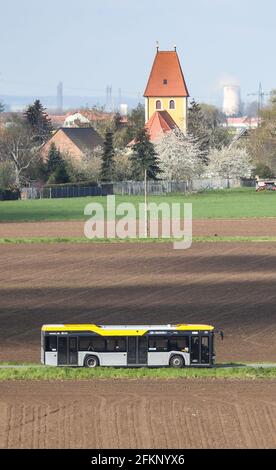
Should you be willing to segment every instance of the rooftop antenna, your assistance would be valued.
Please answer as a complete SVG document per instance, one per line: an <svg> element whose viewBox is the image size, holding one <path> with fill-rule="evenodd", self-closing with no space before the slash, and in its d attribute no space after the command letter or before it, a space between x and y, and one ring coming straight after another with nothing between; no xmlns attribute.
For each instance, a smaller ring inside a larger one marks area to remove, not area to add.
<svg viewBox="0 0 276 470"><path fill-rule="evenodd" d="M156 47L158 53L159 50L159 41L156 41Z"/></svg>
<svg viewBox="0 0 276 470"><path fill-rule="evenodd" d="M174 46L174 51L176 52L177 47L175 43Z"/></svg>

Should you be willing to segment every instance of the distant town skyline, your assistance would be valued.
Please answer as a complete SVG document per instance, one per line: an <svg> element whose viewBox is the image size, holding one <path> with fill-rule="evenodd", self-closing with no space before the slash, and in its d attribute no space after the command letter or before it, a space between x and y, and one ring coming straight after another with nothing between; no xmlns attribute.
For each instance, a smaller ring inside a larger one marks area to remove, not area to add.
<svg viewBox="0 0 276 470"><path fill-rule="evenodd" d="M276 66L274 58L276 3L272 0L263 0L261 9L258 0L196 0L192 2L180 0L157 0L133 2L129 0L101 0L101 2L88 0L49 0L45 2L38 0L11 0L1 6L0 55L0 98L6 95L21 96L55 96L58 82L63 82L64 96L105 97L106 87L111 85L114 98L120 95L142 103L147 79L156 50L155 45L158 39L161 50L172 50L176 44L191 98L222 106L222 84L234 84L240 85L243 101L252 101L255 97L247 97L248 93L258 92L259 81L267 92L276 87Z"/></svg>

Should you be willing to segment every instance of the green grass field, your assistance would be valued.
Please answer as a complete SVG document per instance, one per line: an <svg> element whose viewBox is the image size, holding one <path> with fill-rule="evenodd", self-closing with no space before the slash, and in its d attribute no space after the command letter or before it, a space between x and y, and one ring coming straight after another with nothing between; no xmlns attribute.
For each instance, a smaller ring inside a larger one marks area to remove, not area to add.
<svg viewBox="0 0 276 470"><path fill-rule="evenodd" d="M276 217L276 193L272 192L266 192L256 193L254 188L241 188L237 189L210 191L187 196L179 195L153 196L149 197L149 202L161 203L166 202L170 204L178 202L193 204L193 216L195 219L222 218L231 218ZM52 199L36 200L14 201L0 201L0 222L62 221L69 220L78 220L85 219L84 212L84 208L87 204L93 202L101 203L106 208L106 197L88 197L86 198ZM138 209L138 204L143 202L143 196L116 196L116 201L117 205L123 202L132 202Z"/></svg>
<svg viewBox="0 0 276 470"><path fill-rule="evenodd" d="M152 238L148 237L147 239L131 238L133 239L128 238L122 239L116 238L112 239L108 238L98 238L88 239L84 237L22 237L16 238L9 237L5 238L0 238L0 245L13 244L48 244L71 243L78 244L105 243L170 243L180 240L175 238ZM231 243L235 242L246 243L250 242L255 243L276 242L276 237L270 236L199 236L192 239L193 243L210 243L225 242Z"/></svg>
<svg viewBox="0 0 276 470"><path fill-rule="evenodd" d="M95 369L62 367L62 368L53 367L31 366L24 368L7 368L0 369L0 381L9 380L82 380L105 379L186 379L202 378L225 379L276 379L276 367L240 367L233 365L233 367L220 367L207 369L201 368L186 368L182 369L160 368L114 368L104 367Z"/></svg>

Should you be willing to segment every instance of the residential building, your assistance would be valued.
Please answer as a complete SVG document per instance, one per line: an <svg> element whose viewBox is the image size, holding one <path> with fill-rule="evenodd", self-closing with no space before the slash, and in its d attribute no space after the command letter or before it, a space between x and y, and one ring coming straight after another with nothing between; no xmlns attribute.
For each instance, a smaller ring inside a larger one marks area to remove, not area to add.
<svg viewBox="0 0 276 470"><path fill-rule="evenodd" d="M92 127L86 128L81 128L75 127L73 128L61 128L56 131L47 142L43 145L42 150L42 154L44 159L46 159L50 149L52 143L57 147L63 154L68 154L77 160L81 160L85 155L85 154L93 151L97 147L103 145L103 140L100 136Z"/></svg>

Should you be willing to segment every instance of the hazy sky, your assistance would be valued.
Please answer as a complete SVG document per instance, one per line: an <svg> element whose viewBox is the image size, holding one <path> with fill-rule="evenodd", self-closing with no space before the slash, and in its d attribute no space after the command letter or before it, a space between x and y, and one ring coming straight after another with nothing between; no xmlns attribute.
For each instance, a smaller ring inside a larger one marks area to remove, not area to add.
<svg viewBox="0 0 276 470"><path fill-rule="evenodd" d="M221 92L219 86L222 82L235 81L241 85L242 95L245 100L247 93L257 90L260 80L267 91L276 86L276 66L275 55L276 33L276 0L168 0L0 0L0 94L27 95L55 95L58 80L64 82L64 95L104 95L106 86L111 84L115 93L121 88L122 93L134 97L143 95L155 52L155 41L159 40L161 50L171 50L176 43L189 91L191 96L204 101L219 101Z"/></svg>

